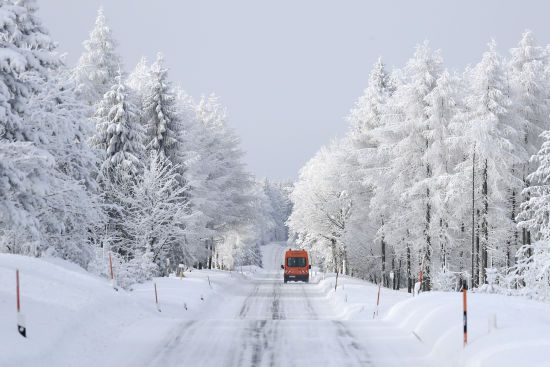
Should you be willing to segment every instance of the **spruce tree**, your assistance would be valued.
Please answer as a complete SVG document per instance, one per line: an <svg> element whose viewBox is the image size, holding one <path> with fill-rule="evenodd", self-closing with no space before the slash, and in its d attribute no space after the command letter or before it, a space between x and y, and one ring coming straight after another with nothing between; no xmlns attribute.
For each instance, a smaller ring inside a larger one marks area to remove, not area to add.
<svg viewBox="0 0 550 367"><path fill-rule="evenodd" d="M155 62L151 65L149 81L146 86L143 98L143 104L142 119L146 130L145 145L148 152L156 151L160 155L164 156L174 164L179 164L179 144L178 140L181 133L181 124L176 102L176 97L173 89L168 79L168 71L164 66L163 56L159 53Z"/></svg>
<svg viewBox="0 0 550 367"><path fill-rule="evenodd" d="M130 178L142 171L142 160L144 156L143 140L143 130L137 119L135 108L129 100L126 88L122 83L120 73L115 79L115 83L99 103L94 118L96 125L96 133L92 141L94 146L102 152L102 161L100 165L100 180L115 180L119 177Z"/></svg>
<svg viewBox="0 0 550 367"><path fill-rule="evenodd" d="M116 79L120 72L121 60L117 52L117 43L113 36L111 28L108 26L102 6L98 11L94 27L90 34L90 39L84 42L84 51L79 60L76 66L72 77L77 87L77 94L90 105L94 105L100 101L105 93L110 90L112 85L116 83Z"/></svg>

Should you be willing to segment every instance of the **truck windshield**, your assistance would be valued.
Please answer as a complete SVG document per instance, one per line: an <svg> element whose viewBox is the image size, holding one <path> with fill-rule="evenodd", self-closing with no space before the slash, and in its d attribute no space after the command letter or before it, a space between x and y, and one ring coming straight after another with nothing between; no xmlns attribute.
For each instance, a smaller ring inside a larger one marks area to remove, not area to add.
<svg viewBox="0 0 550 367"><path fill-rule="evenodd" d="M304 257L289 257L287 260L287 266L290 267L305 267L306 265L306 258Z"/></svg>

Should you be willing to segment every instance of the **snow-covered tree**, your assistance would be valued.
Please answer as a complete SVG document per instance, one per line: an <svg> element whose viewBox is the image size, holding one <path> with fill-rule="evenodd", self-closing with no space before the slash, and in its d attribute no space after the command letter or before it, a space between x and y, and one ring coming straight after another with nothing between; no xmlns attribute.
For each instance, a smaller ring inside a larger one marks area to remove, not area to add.
<svg viewBox="0 0 550 367"><path fill-rule="evenodd" d="M0 251L37 256L41 254L43 247L40 229L40 216L44 214L41 209L45 206L44 197L50 193L50 188L45 184L48 178L44 176L48 170L53 168L53 159L47 152L38 149L29 143L8 142L0 139Z"/></svg>
<svg viewBox="0 0 550 367"><path fill-rule="evenodd" d="M352 151L357 161L357 172L360 176L363 187L359 198L366 204L355 207L355 215L359 218L358 222L363 223L363 227L374 227L366 224L373 222L381 226L384 222L384 217L388 217L389 211L383 211L382 202L389 203L383 198L380 190L378 195L379 203L376 209L371 211L371 205L376 203L371 200L376 188L381 183L376 180L381 177L379 173L385 169L385 162L388 158L388 151L380 147L380 143L374 134L376 130L381 128L387 119L387 103L394 90L394 86L385 68L381 58L374 65L370 75L368 85L363 94L356 103L348 118L351 124L349 138L353 145ZM380 271L372 271L375 269L370 262L362 261L366 268L371 270L369 276L374 279L381 276L387 284L390 275L386 273L387 267L387 243L384 233L380 231L377 237L379 244L379 250L372 247L375 243L371 244L373 237L367 236L361 240L364 246L362 253L367 253L373 257L380 257ZM358 229L353 235L357 237L364 235L370 232L367 228Z"/></svg>
<svg viewBox="0 0 550 367"><path fill-rule="evenodd" d="M493 40L489 45L489 50L484 53L481 62L467 75L469 88L465 100L465 112L456 116L453 128L461 138L465 160L457 167L458 179L465 182L469 181L472 186L469 197L474 197L472 211L474 216L473 265L474 286L481 285L485 282L486 268L506 263L507 252L506 245L511 233L516 229L513 218L507 210L509 194L512 190L519 191L523 184L513 167L521 162L525 156L525 148L518 144L520 119L514 112L511 100L506 93L506 84L503 61L496 51L496 45Z"/></svg>
<svg viewBox="0 0 550 367"><path fill-rule="evenodd" d="M526 243L517 252L518 262L513 269L514 286L524 286L528 294L532 291L536 297L548 298L550 289L550 166L550 131L547 130L540 135L544 140L540 151L530 159L537 165L537 169L527 177L532 185L525 188L523 194L529 199L521 204L521 211L518 216L519 220L519 227L529 230L533 237L534 243Z"/></svg>
<svg viewBox="0 0 550 367"><path fill-rule="evenodd" d="M142 160L144 156L143 137L143 130L137 118L135 108L129 99L127 91L121 80L120 73L115 79L115 83L99 103L94 118L96 125L96 133L93 138L93 146L102 151L102 161L100 165L100 180L111 179L118 175L127 176L134 176L142 170Z"/></svg>
<svg viewBox="0 0 550 367"><path fill-rule="evenodd" d="M550 128L550 95L548 91L549 84L548 75L545 71L548 66L548 55L546 49L537 45L532 31L525 31L517 47L510 50L511 58L509 62L509 76L510 92L514 108L523 125L518 126L521 140L518 144L524 145L528 155L514 168L524 181L525 186L530 185L526 177L537 168L526 159L535 154L541 146L542 141L540 134ZM522 199L517 190L512 190L511 195L510 211L513 218L518 212L518 202ZM531 233L526 228L522 228L521 242L523 246L530 243ZM511 238L510 252L513 252L514 245L519 242L517 230ZM512 263L514 256L509 256L508 266Z"/></svg>
<svg viewBox="0 0 550 367"><path fill-rule="evenodd" d="M464 241L464 217L470 212L458 214L457 208L465 208L461 204L465 199L461 196L456 194L451 182L455 166L463 160L460 147L454 146L449 129L450 123L459 110L458 101L460 97L458 80L445 70L437 80L435 86L425 98L427 104L426 111L428 118L426 137L429 143L424 155L424 160L430 163L431 176L427 180L426 185L431 195L431 205L433 221L430 230L433 240L433 252L439 255L437 259L433 258L433 263L438 263L441 270L440 275L454 266L449 260L462 259L456 251ZM461 266L452 270L460 270Z"/></svg>
<svg viewBox="0 0 550 367"><path fill-rule="evenodd" d="M55 47L48 34L43 28L35 15L36 7L34 1L23 1L18 5L14 5L12 1L2 0L0 4L0 36L2 47L2 53L0 53L0 110L0 136L11 141L29 141L28 132L21 119L21 115L27 107L27 98L38 88L28 79L22 78L23 74L33 74L43 77L49 68L53 68L59 65L60 61L55 52Z"/></svg>
<svg viewBox="0 0 550 367"><path fill-rule="evenodd" d="M86 265L91 256L90 235L103 222L103 212L100 206L95 177L97 156L87 143L93 127L87 116L87 108L82 102L74 98L74 90L71 84L66 82L68 70L64 68L50 73L49 77L44 79L34 78L33 82L40 89L28 99L29 107L23 115L31 138L36 146L41 148L53 158L54 164L48 171L48 179L43 183L51 185L51 192L43 197L43 211L48 214L41 217L42 238L50 253Z"/></svg>
<svg viewBox="0 0 550 367"><path fill-rule="evenodd" d="M165 269L167 259L172 264L186 263L191 266L199 257L200 251L196 242L190 244L187 239L188 234L192 239L193 234L189 231L196 227L190 224L195 220L185 204L182 204L181 199L182 194L187 188L180 185L177 179L178 173L178 167L172 165L167 158L153 151L149 159L149 165L145 167L143 175L138 178L137 182L130 183L130 188L122 186L119 190L119 198L125 208L123 221L123 225L128 236L126 240L127 252L131 252L133 257L137 257L147 253L151 253L151 260L159 265L159 269ZM127 192L132 192L131 196L127 196Z"/></svg>
<svg viewBox="0 0 550 367"><path fill-rule="evenodd" d="M113 36L112 31L107 22L102 6L98 11L94 27L90 33L89 40L84 42L84 51L79 60L76 66L72 77L77 87L77 94L90 105L94 105L102 99L105 93L109 91L119 75L121 66L121 59L117 52L117 43Z"/></svg>
<svg viewBox="0 0 550 367"><path fill-rule="evenodd" d="M402 81L392 96L391 107L395 112L388 116L386 122L375 134L381 142L381 149L390 151L390 162L384 176L385 182L390 182L387 193L383 193L383 198L389 194L398 199L399 211L394 209L391 217L384 218L384 224L381 228L385 237L393 244L397 252L407 257L408 274L411 269L411 250L418 254L417 262L419 269L423 274L423 287L430 290L433 246L433 236L432 227L434 220L433 195L427 182L433 177L433 162L428 159L427 151L434 142L429 131L435 128L430 124L439 123L430 117L430 100L428 96L436 86L437 81L441 74L442 60L438 52L433 53L427 42L417 47L415 54L408 62L403 72ZM374 202L380 203L381 199Z"/></svg>
<svg viewBox="0 0 550 367"><path fill-rule="evenodd" d="M269 240L282 241L286 241L288 238L288 229L285 224L292 210L292 207L289 196L292 190L292 184L288 182L273 182L266 179L263 184L265 194L269 201L272 211L270 215L275 224L271 235L269 236Z"/></svg>
<svg viewBox="0 0 550 367"><path fill-rule="evenodd" d="M138 99L142 100L151 77L150 76L150 70L151 68L146 58L143 56L128 77L126 83L130 89L134 91L138 95ZM140 108L141 106L141 100L140 102Z"/></svg>
<svg viewBox="0 0 550 367"><path fill-rule="evenodd" d="M550 128L550 95L548 91L549 81L545 69L548 65L548 56L546 50L537 44L532 31L525 31L517 47L510 50L511 57L509 63L509 82L511 90L510 95L516 111L523 123L520 137L525 145L529 156L536 154L542 143L540 134ZM534 168L524 174L529 174Z"/></svg>
<svg viewBox="0 0 550 367"><path fill-rule="evenodd" d="M380 126L383 122L385 111L384 109L388 99L393 91L390 82L388 73L386 71L381 57L374 65L369 77L368 86L361 97L357 101L348 118L351 125L351 131L355 143L361 148L367 148L377 144L372 141L372 136L369 135L370 131Z"/></svg>
<svg viewBox="0 0 550 367"><path fill-rule="evenodd" d="M346 166L347 155L342 142L335 141L329 147L324 147L301 169L299 178L291 195L293 206L293 211L287 222L290 230L297 236L300 245L309 249L315 253L316 257L327 259L324 265L335 271L345 272L347 256L347 245L344 239L348 222L354 206L348 190L350 180L348 175L352 172Z"/></svg>
<svg viewBox="0 0 550 367"><path fill-rule="evenodd" d="M227 241L229 232L237 229L250 222L256 213L250 205L255 199L256 184L252 177L246 170L242 161L243 153L239 146L239 139L227 124L226 119L226 110L220 105L216 96L212 95L207 98L203 97L196 107L196 115L204 129L196 159L197 164L193 166L191 197L194 206L207 217L207 228L213 232L208 242L211 254L215 257L215 246L233 246L232 241ZM209 260L209 268L213 259L212 256Z"/></svg>
<svg viewBox="0 0 550 367"><path fill-rule="evenodd" d="M149 80L144 87L143 99L143 103L141 115L142 121L146 129L145 145L148 152L155 151L169 159L174 165L179 163L179 139L181 132L181 124L177 106L175 93L168 79L168 71L164 66L163 56L159 53L155 62L151 66Z"/></svg>
<svg viewBox="0 0 550 367"><path fill-rule="evenodd" d="M80 101L74 99L70 86L63 82L65 69L55 51L55 45L40 22L35 1L1 1L0 6L0 17L3 21L2 34L3 50L2 54L3 72L1 77L2 89L2 120L0 143L3 153L3 168L0 174L4 183L3 203L6 207L6 215L0 222L2 242L13 240L17 245L5 245L4 249L11 252L39 255L47 252L86 265L90 258L89 233L103 219L94 190L95 184L92 176L95 160L95 156L86 144L88 130Z"/></svg>

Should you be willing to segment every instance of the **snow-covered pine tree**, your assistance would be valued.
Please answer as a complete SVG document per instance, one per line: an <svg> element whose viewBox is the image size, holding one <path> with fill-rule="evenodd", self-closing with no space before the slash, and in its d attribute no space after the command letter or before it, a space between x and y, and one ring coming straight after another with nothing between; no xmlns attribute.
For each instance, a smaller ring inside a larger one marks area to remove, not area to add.
<svg viewBox="0 0 550 367"><path fill-rule="evenodd" d="M532 157L532 162L537 165L537 169L527 177L531 185L523 190L523 196L530 198L521 204L521 210L518 216L520 228L529 230L535 243L526 243L517 252L518 262L512 269L513 285L517 287L525 287L524 293L543 298L548 297L550 289L550 171L550 131L548 130L540 134L544 141L538 153Z"/></svg>
<svg viewBox="0 0 550 367"><path fill-rule="evenodd" d="M429 143L424 155L424 160L430 163L431 176L427 180L427 186L431 194L431 201L433 222L431 230L433 237L433 244L434 254L438 253L439 257L432 260L434 264L439 263L440 270L444 273L451 268L450 260L464 258L453 251L464 241L463 224L464 217L457 215L457 208L461 207L459 202L464 199L453 194L454 190L450 186L453 169L462 160L462 156L457 154L460 150L454 148L453 144L449 144L449 125L457 111L457 101L460 97L458 90L458 81L445 70L437 80L434 88L425 98L427 104L426 111L428 118L426 137Z"/></svg>
<svg viewBox="0 0 550 367"><path fill-rule="evenodd" d="M122 82L122 77L120 73L115 79L115 83L98 104L94 117L96 125L96 131L92 139L92 144L99 152L98 176L97 178L105 205L108 218L107 226L100 235L99 246L112 251L127 261L134 258L135 246L127 229L127 211L130 210L134 187L144 169L145 150L143 144L143 130L136 113L135 108L129 97L129 93ZM94 261L102 262L102 257ZM103 250L98 254L103 256Z"/></svg>
<svg viewBox="0 0 550 367"><path fill-rule="evenodd" d="M517 47L510 50L509 73L510 95L513 100L513 107L524 124L519 126L521 134L519 144L524 145L528 155L523 162L513 168L522 177L527 187L529 183L526 177L537 168L528 162L527 158L537 153L542 141L540 134L550 128L550 95L548 91L550 84L545 69L548 65L548 55L546 49L537 45L532 31L525 31ZM518 191L512 190L510 197L511 216L516 217L518 210L518 203L529 198L521 198ZM511 266L514 259L512 255L518 242L518 234L516 230L510 240L510 248L508 252L508 266ZM530 242L530 233L526 228L522 228L521 244L525 245Z"/></svg>
<svg viewBox="0 0 550 367"><path fill-rule="evenodd" d="M517 47L510 50L510 56L508 78L511 91L506 93L513 99L515 111L522 120L523 124L521 131L520 142L526 145L527 153L531 156L537 153L543 140L539 135L550 128L550 94L548 90L549 81L544 69L548 66L548 55L545 49L537 44L532 31L525 31ZM525 174L530 174L537 167L533 167Z"/></svg>
<svg viewBox="0 0 550 367"><path fill-rule="evenodd" d="M349 153L346 149L348 145L343 141L334 141L330 146L322 148L300 171L299 178L290 197L293 204L293 211L287 222L290 230L299 240L299 245L309 249L317 259L325 259L320 264L337 272L345 272L348 248L345 238L348 223L354 207L353 198L349 191L350 183L355 180L350 180L349 174L353 172L347 165Z"/></svg>
<svg viewBox="0 0 550 367"><path fill-rule="evenodd" d="M382 148L391 151L391 163L386 171L385 182L390 182L389 193L399 199L399 210L393 209L393 216L384 219L384 235L396 246L396 251L406 257L408 266L407 272L411 271L410 266L411 250L416 250L418 268L423 274L423 289L431 289L433 241L434 236L433 231L433 195L427 182L433 177L433 162L429 161L426 153L433 142L429 131L435 128L430 124L438 122L432 120L429 114L430 101L427 97L436 86L436 82L440 76L442 67L442 59L438 52L433 53L427 42L417 47L415 54L408 62L403 72L403 80L392 96L390 108L396 111L376 133L381 141Z"/></svg>
<svg viewBox="0 0 550 367"><path fill-rule="evenodd" d="M181 202L181 197L187 188L180 185L178 181L178 167L173 165L165 156L152 151L149 160L149 164L144 168L144 172L131 187L132 196L128 196L125 189L117 193L121 202L125 202L124 221L125 232L129 235L127 248L132 248L132 258L142 258L144 254L151 253L150 259L166 274L168 270L166 266L168 260L173 264L185 263L191 265L197 260L198 252L197 243L189 243L186 238L194 227L188 224L194 220L187 207L189 205Z"/></svg>
<svg viewBox="0 0 550 367"><path fill-rule="evenodd" d="M1 76L2 94L1 102L3 109L0 143L2 147L3 168L0 173L5 184L1 195L6 215L0 222L0 241L13 244L3 248L9 251L37 255L47 251L85 265L89 259L87 252L87 232L101 216L92 193L87 190L94 185L89 170L95 159L85 144L74 143L77 139L87 139L80 126L79 103L70 96L71 92L63 93L59 84L62 63L55 52L55 45L41 24L37 14L37 7L34 1L23 1L1 1L0 6L1 18L3 22L1 63L3 72Z"/></svg>
<svg viewBox="0 0 550 367"><path fill-rule="evenodd" d="M381 56L373 66L369 78L368 85L363 94L357 101L348 118L354 143L359 147L367 147L377 146L376 142L372 142L372 137L369 132L378 127L383 123L384 109L386 103L392 92L388 75Z"/></svg>
<svg viewBox="0 0 550 367"><path fill-rule="evenodd" d="M178 112L175 93L168 79L168 71L164 66L163 56L159 53L155 62L151 65L149 81L144 85L143 101L142 120L146 130L145 145L148 152L155 151L159 154L164 156L175 165L179 164L179 139L181 132L181 124Z"/></svg>
<svg viewBox="0 0 550 367"><path fill-rule="evenodd" d="M115 82L99 103L94 118L96 125L96 133L92 140L93 146L101 151L102 155L99 170L99 181L115 181L120 178L125 179L130 178L142 171L143 166L142 161L144 157L143 136L143 130L137 118L135 108L128 97L128 93L120 75L115 77Z"/></svg>
<svg viewBox="0 0 550 367"><path fill-rule="evenodd" d="M72 78L77 87L77 92L79 96L90 105L94 105L100 101L106 92L110 90L112 85L116 83L116 78L120 73L121 63L121 59L117 52L117 43L113 36L111 28L108 26L102 6L98 11L94 27L90 33L89 40L84 42L84 51L79 60L74 70Z"/></svg>
<svg viewBox="0 0 550 367"><path fill-rule="evenodd" d="M150 70L151 68L146 58L142 57L128 77L126 83L130 89L134 91L138 95L141 100L147 88L147 84L149 83L150 79Z"/></svg>
<svg viewBox="0 0 550 367"><path fill-rule="evenodd" d="M386 112L386 104L394 89L381 58L379 58L371 71L368 85L363 94L356 103L348 118L351 126L349 138L353 146L352 152L356 157L358 168L358 173L362 176L361 183L364 187L362 195L366 205L356 207L356 211L362 211L363 223L377 223L381 226L387 214L379 204L376 210L370 211L371 198L377 186L384 185L376 179L383 177L379 174L382 169L385 153L379 147L379 143L373 134L374 130L380 128L384 122ZM380 250L374 250L368 246L369 240L362 239L364 246L369 247L368 252L380 254L380 274L372 274L373 277L381 276L386 286L388 284L389 276L386 271L387 253L387 243L382 229L377 236L380 243ZM356 233L357 237L369 231L361 230ZM378 198L382 199L380 192Z"/></svg>
<svg viewBox="0 0 550 367"><path fill-rule="evenodd" d="M242 161L243 153L239 146L239 140L233 131L226 123L226 111L220 104L216 96L211 95L207 98L203 97L196 107L196 118L202 123L206 135L202 139L199 158L201 167L196 167L194 177L201 177L202 184L193 186L194 192L190 194L195 197L195 205L208 219L207 228L214 232L208 242L209 252L214 255L208 259L209 268L215 259L215 245L227 247L233 245L229 239L230 233L238 230L244 224L252 220L255 213L249 204L255 201L254 191L256 185L251 175L245 171L245 167ZM255 244L248 242L249 246Z"/></svg>
<svg viewBox="0 0 550 367"><path fill-rule="evenodd" d="M27 107L26 99L35 91L36 87L27 79L22 78L22 74L33 74L43 76L47 68L59 64L59 60L53 50L53 44L47 32L43 30L34 14L35 8L32 1L22 2L22 6L14 5L10 0L1 0L0 5L0 19L2 26L0 30L3 51L0 55L0 65L2 72L0 76L0 136L11 141L29 141L28 131L21 120L21 115Z"/></svg>
<svg viewBox="0 0 550 367"><path fill-rule="evenodd" d="M86 266L91 257L90 235L103 221L103 211L100 206L95 175L97 156L87 143L92 131L91 121L87 118L88 110L84 103L74 98L74 90L66 77L69 71L63 67L49 73L47 79L28 76L38 88L37 92L28 98L28 108L24 118L36 146L40 147L51 155L55 162L48 172L56 189L44 197L44 215L41 220L42 236L50 253Z"/></svg>
<svg viewBox="0 0 550 367"><path fill-rule="evenodd" d="M520 190L523 184L513 170L514 165L521 163L525 153L524 147L517 144L519 135L519 116L515 115L511 100L506 93L507 87L502 59L497 53L495 41L490 41L489 50L484 53L481 62L466 75L469 87L465 101L465 112L458 115L452 125L463 148L463 156L467 158L457 167L458 180L463 181L468 177L473 177L473 187L463 191L465 197L474 197L474 206L472 210L474 215L473 242L473 283L476 287L485 283L486 268L506 264L506 242L516 225L507 210L510 190Z"/></svg>
<svg viewBox="0 0 550 367"><path fill-rule="evenodd" d="M50 193L49 180L47 176L48 170L52 169L54 164L53 158L46 152L37 148L30 143L10 142L0 138L0 251L35 256L39 256L44 249L40 227L40 217L45 214L42 210L45 206L44 197Z"/></svg>

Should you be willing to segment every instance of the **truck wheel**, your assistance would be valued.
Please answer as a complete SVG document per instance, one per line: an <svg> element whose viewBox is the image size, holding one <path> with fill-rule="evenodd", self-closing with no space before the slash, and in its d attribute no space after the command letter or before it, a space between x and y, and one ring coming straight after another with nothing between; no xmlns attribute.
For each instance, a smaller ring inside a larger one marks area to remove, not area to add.
<svg viewBox="0 0 550 367"><path fill-rule="evenodd" d="M309 276L306 276L304 281L307 283L309 283Z"/></svg>
<svg viewBox="0 0 550 367"><path fill-rule="evenodd" d="M288 280L286 276L284 276L284 283L287 283Z"/></svg>

